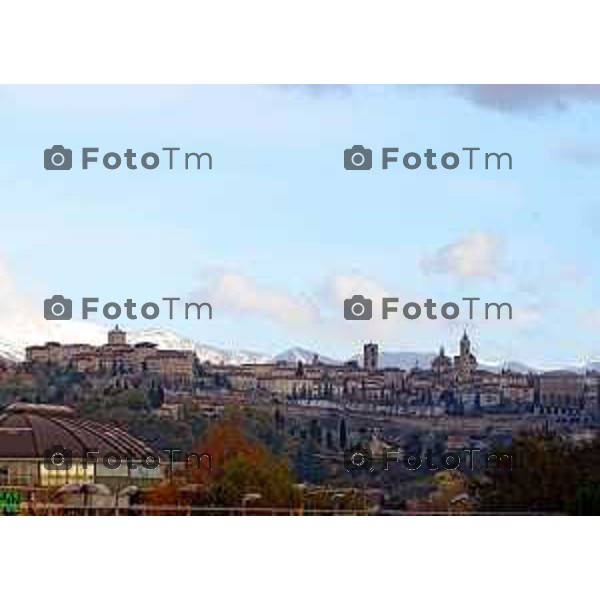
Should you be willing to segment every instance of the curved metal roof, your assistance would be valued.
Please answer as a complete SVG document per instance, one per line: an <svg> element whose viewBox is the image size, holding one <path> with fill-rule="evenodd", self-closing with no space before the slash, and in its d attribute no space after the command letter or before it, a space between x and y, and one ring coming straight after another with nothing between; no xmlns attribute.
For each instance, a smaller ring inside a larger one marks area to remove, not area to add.
<svg viewBox="0 0 600 600"><path fill-rule="evenodd" d="M11 459L43 459L46 452L58 445L72 452L73 458L83 458L88 449L98 450L100 456L115 453L124 458L129 455L132 459L142 459L150 455L159 455L143 442L120 429L116 427L80 418L70 408L49 405L19 404L10 405L0 415L0 458Z"/></svg>

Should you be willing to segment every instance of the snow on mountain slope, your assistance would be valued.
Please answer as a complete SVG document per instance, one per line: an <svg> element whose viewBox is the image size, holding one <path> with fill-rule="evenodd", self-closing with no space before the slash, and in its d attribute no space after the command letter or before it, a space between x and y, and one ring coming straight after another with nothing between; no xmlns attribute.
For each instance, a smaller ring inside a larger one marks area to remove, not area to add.
<svg viewBox="0 0 600 600"><path fill-rule="evenodd" d="M95 345L105 344L108 329L97 325L87 324L80 328L75 321L51 321L42 323L40 328L30 327L20 329L19 335L15 335L15 330L10 331L10 337L4 338L4 331L0 331L0 358L12 361L22 361L25 357L25 348L30 345L42 344L48 341L55 341L63 343L87 343ZM195 352L201 361L209 361L215 364L235 364L268 362L271 357L257 352L240 350L232 351L225 350L202 344L181 336L168 329L153 328L139 331L128 331L128 341L133 344L141 342L151 342L156 344L162 349L190 350Z"/></svg>
<svg viewBox="0 0 600 600"><path fill-rule="evenodd" d="M531 367L523 363L515 361L509 361L501 363L481 363L478 368L494 372L500 372L503 370L509 370L515 373L528 374L542 371L542 369Z"/></svg>
<svg viewBox="0 0 600 600"><path fill-rule="evenodd" d="M40 319L18 321L13 319L8 326L0 322L0 360L21 361L25 358L25 350L26 346L55 341L63 343L86 343L97 345L105 344L109 328L92 323L77 321L47 321ZM293 347L273 356L249 350L226 350L200 343L180 335L169 329L159 328L151 328L137 331L127 331L129 343L153 342L163 349L191 350L195 352L200 361L216 364L246 364L284 361L290 363L301 361L306 364L311 364L316 353L320 362L327 364L341 364L343 361L320 355L313 350L299 347ZM419 352L388 351L380 353L380 367L387 368L413 369L417 364L420 368L428 368L435 354ZM480 368L498 373L503 367L519 373L542 372L549 369L533 368L525 364L512 361L502 363L480 363ZM564 367L568 370L583 373L587 370L600 371L600 361L593 361L583 365ZM350 358L362 365L362 355L357 354Z"/></svg>
<svg viewBox="0 0 600 600"><path fill-rule="evenodd" d="M128 338L131 343L150 342L158 344L159 348L163 349L186 350L194 351L201 362L209 361L214 364L228 364L261 363L267 362L271 359L266 355L257 352L241 350L232 351L224 350L211 346L198 343L185 337L180 336L171 330L160 328L153 328L144 330L128 332Z"/></svg>
<svg viewBox="0 0 600 600"><path fill-rule="evenodd" d="M300 361L306 364L306 363L311 364L316 354L320 363L329 364L341 364L341 361L336 360L326 356L323 356L312 350L299 347L293 347L274 356L272 360L276 362L281 362L296 363Z"/></svg>
<svg viewBox="0 0 600 600"><path fill-rule="evenodd" d="M9 327L0 324L0 357L10 360L23 360L25 356L25 350L27 346L44 344L49 341L54 341L62 343L87 343L97 345L105 343L107 329L95 324L72 321L46 321L42 319L38 322L28 322L21 324L12 321Z"/></svg>
<svg viewBox="0 0 600 600"><path fill-rule="evenodd" d="M24 350L22 346L16 344L9 341L4 340L0 340L0 359L5 359L11 361L19 361L23 359L24 355Z"/></svg>

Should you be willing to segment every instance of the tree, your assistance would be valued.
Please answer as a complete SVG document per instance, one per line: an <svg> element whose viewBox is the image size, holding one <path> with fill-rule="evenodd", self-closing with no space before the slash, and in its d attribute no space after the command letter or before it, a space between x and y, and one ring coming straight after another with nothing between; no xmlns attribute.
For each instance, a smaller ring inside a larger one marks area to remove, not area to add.
<svg viewBox="0 0 600 600"><path fill-rule="evenodd" d="M299 479L303 482L308 482L312 484L321 484L325 478L325 472L319 456L319 448L311 438L300 442L296 453L294 457L294 467Z"/></svg>
<svg viewBox="0 0 600 600"><path fill-rule="evenodd" d="M285 418L282 414L279 408L280 407L276 407L274 414L274 419L275 427L278 432L284 431L285 427Z"/></svg>
<svg viewBox="0 0 600 600"><path fill-rule="evenodd" d="M165 394L164 389L161 385L157 386L152 385L147 394L149 407L155 409L161 407L164 402Z"/></svg>
<svg viewBox="0 0 600 600"><path fill-rule="evenodd" d="M438 473L434 476L435 488L426 499L418 500L408 501L407 506L410 512L417 513L470 514L474 512L476 507L476 502L471 493L471 484L468 478L463 474L458 471L443 471Z"/></svg>
<svg viewBox="0 0 600 600"><path fill-rule="evenodd" d="M509 447L498 450L495 454L507 453L513 456L516 463L513 468L503 468L500 463L487 469L486 479L478 485L481 511L491 512L572 513L581 510L589 510L591 506L595 506L591 492L596 482L600 481L600 446L596 443L585 446L575 446L552 434L537 434L517 438Z"/></svg>
<svg viewBox="0 0 600 600"><path fill-rule="evenodd" d="M340 422L339 435L339 443L341 450L345 450L347 446L347 434L346 423L344 418L342 418Z"/></svg>
<svg viewBox="0 0 600 600"><path fill-rule="evenodd" d="M330 430L328 429L327 428L326 435L326 446L328 450L332 450L334 449L334 445L333 436Z"/></svg>
<svg viewBox="0 0 600 600"><path fill-rule="evenodd" d="M144 494L144 503L150 507L149 514L164 515L184 515L187 511L182 511L181 507L189 504L181 490L181 485L174 482L166 482L148 490Z"/></svg>
<svg viewBox="0 0 600 600"><path fill-rule="evenodd" d="M209 428L203 441L198 444L194 451L199 455L209 454L212 469L188 465L188 479L204 486L207 491L210 503L217 506L240 507L245 495L252 493L261 496L253 503L253 507L275 507L290 508L298 504L298 493L294 487L294 480L287 461L276 457L261 443L250 438L244 430L243 420L238 413L226 417Z"/></svg>
<svg viewBox="0 0 600 600"><path fill-rule="evenodd" d="M317 419L311 419L309 432L310 438L315 444L320 445L322 442L322 432Z"/></svg>

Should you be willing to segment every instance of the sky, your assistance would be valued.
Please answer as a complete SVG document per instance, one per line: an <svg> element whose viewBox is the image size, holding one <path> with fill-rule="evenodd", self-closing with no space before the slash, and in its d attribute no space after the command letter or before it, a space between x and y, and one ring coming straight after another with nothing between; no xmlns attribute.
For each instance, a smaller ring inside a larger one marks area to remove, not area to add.
<svg viewBox="0 0 600 600"><path fill-rule="evenodd" d="M194 340L226 349L250 349L271 354L292 346L309 347L331 357L346 358L359 351L366 340L379 342L382 350L435 351L441 344L452 354L464 327L471 333L478 356L491 363L515 359L537 367L580 363L600 357L599 237L600 233L600 89L591 86L0 86L0 199L0 340L45 338L49 331L42 318L44 299L58 293L76 299L89 295L121 303L130 297L139 304L169 296L213 303L213 320L168 320L166 312L156 321L117 321L125 329L164 326ZM511 302L514 320L468 320L466 311L455 321L408 321L400 316L361 322L343 320L343 300L357 293L372 297L398 296L402 302L433 300L440 304L473 295L489 302ZM408 170L393 164L388 170L348 171L343 168L343 151L357 143L380 152L383 146L399 147L401 153L431 149L440 154L469 146L512 154L513 170ZM140 154L173 145L189 152L211 152L214 169L107 170L97 163L84 172L78 162L83 145L121 153L130 148ZM49 172L43 168L43 150L57 144L74 149L75 169ZM77 320L51 331L64 341L85 339L94 328ZM110 323L96 316L95 324Z"/></svg>

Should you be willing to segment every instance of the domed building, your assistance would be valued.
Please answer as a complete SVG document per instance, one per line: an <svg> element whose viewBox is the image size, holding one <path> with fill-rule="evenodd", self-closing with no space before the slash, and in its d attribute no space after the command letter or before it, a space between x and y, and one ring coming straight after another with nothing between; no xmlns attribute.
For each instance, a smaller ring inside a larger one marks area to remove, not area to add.
<svg viewBox="0 0 600 600"><path fill-rule="evenodd" d="M451 372L453 365L451 358L445 354L445 349L441 345L439 353L432 361L431 365L431 369L439 375L443 375Z"/></svg>
<svg viewBox="0 0 600 600"><path fill-rule="evenodd" d="M30 498L32 494L46 498L62 489L73 492L80 486L102 491L104 495L116 495L126 488L140 488L158 483L162 476L159 454L141 441L116 427L80 418L69 407L50 405L18 403L6 407L0 414L0 490L18 490L22 497Z"/></svg>

